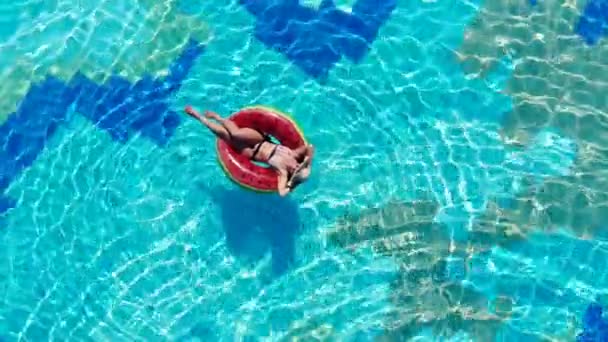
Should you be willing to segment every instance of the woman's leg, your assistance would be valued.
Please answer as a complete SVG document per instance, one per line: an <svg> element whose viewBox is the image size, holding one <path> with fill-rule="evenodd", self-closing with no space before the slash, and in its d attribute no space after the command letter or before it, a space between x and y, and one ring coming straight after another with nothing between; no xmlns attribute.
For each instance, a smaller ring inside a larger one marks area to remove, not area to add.
<svg viewBox="0 0 608 342"><path fill-rule="evenodd" d="M222 125L209 121L207 118L203 117L190 106L185 107L185 112L199 121L203 124L213 133L219 138L227 142L227 143L231 143L231 136L229 131Z"/></svg>
<svg viewBox="0 0 608 342"><path fill-rule="evenodd" d="M235 123L230 120L223 118L216 113L212 112L206 112L205 116L213 119L221 123L231 136L234 142L246 146L253 146L264 141L264 136L259 132L253 129L244 127L244 128L238 127Z"/></svg>
<svg viewBox="0 0 608 342"><path fill-rule="evenodd" d="M238 148L252 146L264 140L264 137L257 131L247 128L239 128L234 122L222 118L216 113L210 112L206 112L204 117L190 106L186 106L185 112L201 122L219 138L224 140L228 143ZM207 118L217 120L220 124L212 122Z"/></svg>

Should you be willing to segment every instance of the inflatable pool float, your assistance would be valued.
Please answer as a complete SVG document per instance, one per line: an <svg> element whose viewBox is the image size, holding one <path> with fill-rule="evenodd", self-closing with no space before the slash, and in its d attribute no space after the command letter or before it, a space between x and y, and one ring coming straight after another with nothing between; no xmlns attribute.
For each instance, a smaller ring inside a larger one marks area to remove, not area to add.
<svg viewBox="0 0 608 342"><path fill-rule="evenodd" d="M262 106L245 107L228 118L240 127L248 127L269 135L291 149L295 149L307 143L302 131L294 121L287 115L275 109ZM221 139L217 139L217 149L218 161L229 178L242 187L259 192L277 192L278 173L268 166L261 166L235 151L231 146Z"/></svg>

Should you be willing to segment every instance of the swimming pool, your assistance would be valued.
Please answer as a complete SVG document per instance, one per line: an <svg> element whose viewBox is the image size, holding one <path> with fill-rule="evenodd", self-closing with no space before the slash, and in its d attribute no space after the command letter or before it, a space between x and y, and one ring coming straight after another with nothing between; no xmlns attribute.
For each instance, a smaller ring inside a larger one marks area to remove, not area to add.
<svg viewBox="0 0 608 342"><path fill-rule="evenodd" d="M312 0L214 1L207 4L187 0L149 1L22 1L0 6L0 160L0 340L190 341L327 340L353 341L436 340L572 340L597 337L605 325L597 311L606 304L608 251L605 229L608 186L603 170L608 157L605 152L607 44L602 36L607 16L604 2L512 1L430 1ZM286 200L245 191L230 183L217 164L211 135L180 112L186 103L227 114L247 105L262 104L282 109L298 121L317 150L312 179Z"/></svg>

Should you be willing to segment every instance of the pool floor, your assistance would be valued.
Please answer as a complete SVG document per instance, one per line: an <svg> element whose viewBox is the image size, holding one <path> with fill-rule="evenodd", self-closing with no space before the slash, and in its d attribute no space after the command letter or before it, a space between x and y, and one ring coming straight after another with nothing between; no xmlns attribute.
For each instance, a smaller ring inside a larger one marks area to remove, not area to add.
<svg viewBox="0 0 608 342"><path fill-rule="evenodd" d="M608 332L601 310L606 304L608 249L604 227L608 186L604 186L606 102L603 95L606 43L594 24L602 18L602 1L564 5L556 1L463 2L353 1L222 0L207 4L190 1L79 1L77 6L61 0L50 3L30 0L0 7L0 139L0 303L0 341L165 341L257 341L294 340L349 341L452 340L493 341L598 340ZM311 179L286 199L247 191L233 184L218 166L213 135L182 113L185 104L227 115L255 103L279 108L296 120L317 150Z"/></svg>

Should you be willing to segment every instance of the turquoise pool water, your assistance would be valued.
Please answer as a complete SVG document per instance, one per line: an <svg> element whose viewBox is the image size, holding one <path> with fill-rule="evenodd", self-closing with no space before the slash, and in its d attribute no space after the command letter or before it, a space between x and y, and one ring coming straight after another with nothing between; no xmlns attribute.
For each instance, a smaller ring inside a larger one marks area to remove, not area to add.
<svg viewBox="0 0 608 342"><path fill-rule="evenodd" d="M608 248L603 230L605 187L600 169L605 159L603 135L586 126L602 127L607 103L591 100L606 44L589 46L573 32L585 4L556 12L557 2L513 2L503 7L479 1L426 2L314 1L144 1L29 1L0 5L0 132L2 136L0 192L0 338L8 341L83 340L106 341L265 341L286 340L361 341L436 340L511 341L572 340L585 329L583 314L590 303L603 300L607 287ZM202 126L180 114L186 104L227 114L252 104L270 105L293 115L317 149L312 179L287 199L247 192L230 183L216 163L213 138ZM543 60L556 70L571 56L549 38L563 33L557 22L567 23L572 46L588 55L560 78L528 63ZM521 24L496 36L493 28L517 19ZM529 38L547 45L527 50L516 44ZM564 89L562 108L550 101L557 89ZM559 120L575 116L573 125ZM577 84L566 79L577 74Z"/></svg>

